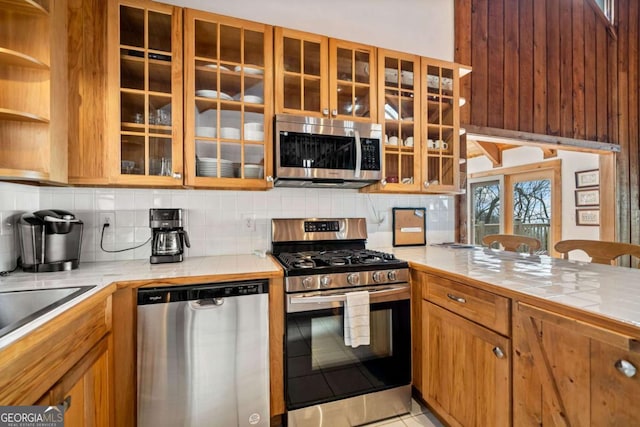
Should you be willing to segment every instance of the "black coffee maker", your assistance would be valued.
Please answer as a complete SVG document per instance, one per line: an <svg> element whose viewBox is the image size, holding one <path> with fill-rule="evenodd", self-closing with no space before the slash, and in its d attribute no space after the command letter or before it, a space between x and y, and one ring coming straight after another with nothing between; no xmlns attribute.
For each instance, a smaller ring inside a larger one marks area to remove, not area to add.
<svg viewBox="0 0 640 427"><path fill-rule="evenodd" d="M164 263L179 262L183 261L184 246L190 247L189 237L187 231L183 229L182 213L182 209L155 209L151 208L149 214L150 222L150 226L152 230L152 251L150 259L151 264Z"/></svg>

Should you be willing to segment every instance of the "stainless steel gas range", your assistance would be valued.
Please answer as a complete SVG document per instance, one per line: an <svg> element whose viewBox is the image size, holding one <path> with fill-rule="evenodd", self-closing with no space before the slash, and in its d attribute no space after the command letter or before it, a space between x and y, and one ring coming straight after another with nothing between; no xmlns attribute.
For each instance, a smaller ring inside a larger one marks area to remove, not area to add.
<svg viewBox="0 0 640 427"><path fill-rule="evenodd" d="M285 386L288 426L350 426L363 424L405 413L410 410L411 388L410 294L408 264L391 254L366 249L367 230L365 218L314 218L310 219L272 219L273 253L285 269L286 308L285 349ZM368 291L370 344L354 347L345 345L344 332L345 301L349 292Z"/></svg>

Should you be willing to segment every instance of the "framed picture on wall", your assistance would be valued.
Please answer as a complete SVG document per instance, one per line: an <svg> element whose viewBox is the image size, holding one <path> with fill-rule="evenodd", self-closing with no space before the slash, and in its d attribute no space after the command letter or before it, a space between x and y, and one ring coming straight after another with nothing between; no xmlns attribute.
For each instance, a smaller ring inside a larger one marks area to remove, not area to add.
<svg viewBox="0 0 640 427"><path fill-rule="evenodd" d="M600 226L600 213L599 209L576 209L576 225L583 226Z"/></svg>
<svg viewBox="0 0 640 427"><path fill-rule="evenodd" d="M576 188L581 188L588 187L599 186L600 182L599 181L599 169L594 169L592 170L588 170L575 172Z"/></svg>
<svg viewBox="0 0 640 427"><path fill-rule="evenodd" d="M594 188L592 189L581 189L575 191L575 207L599 206L600 202L599 197L599 188Z"/></svg>

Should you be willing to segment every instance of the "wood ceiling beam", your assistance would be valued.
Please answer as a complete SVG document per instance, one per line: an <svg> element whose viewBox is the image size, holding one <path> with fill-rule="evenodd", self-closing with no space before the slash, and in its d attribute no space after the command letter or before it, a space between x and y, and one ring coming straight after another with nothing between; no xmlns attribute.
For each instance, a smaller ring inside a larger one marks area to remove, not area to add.
<svg viewBox="0 0 640 427"><path fill-rule="evenodd" d="M494 143L475 140L474 142L478 147L484 154L492 163L494 168L502 166L502 152L500 148Z"/></svg>
<svg viewBox="0 0 640 427"><path fill-rule="evenodd" d="M545 147L540 147L541 151L542 149L544 159L552 158L557 157L557 152L558 150Z"/></svg>

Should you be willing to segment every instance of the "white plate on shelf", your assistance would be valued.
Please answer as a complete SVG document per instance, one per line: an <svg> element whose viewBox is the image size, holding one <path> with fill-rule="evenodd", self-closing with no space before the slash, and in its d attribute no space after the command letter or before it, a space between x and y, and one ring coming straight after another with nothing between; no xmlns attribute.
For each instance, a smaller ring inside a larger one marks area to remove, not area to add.
<svg viewBox="0 0 640 427"><path fill-rule="evenodd" d="M390 83L397 83L398 81L398 73L397 69L385 68L385 82Z"/></svg>
<svg viewBox="0 0 640 427"><path fill-rule="evenodd" d="M262 178L263 172L263 165L247 164L244 167L244 177L246 178L250 178L257 179Z"/></svg>
<svg viewBox="0 0 640 427"><path fill-rule="evenodd" d="M414 82L414 73L409 71L401 71L401 83L404 85L409 86L413 86Z"/></svg>
<svg viewBox="0 0 640 427"><path fill-rule="evenodd" d="M218 162L222 165L227 164L232 164L232 161L224 159L211 158L205 157L197 157L197 161L199 162L206 163L210 163L217 164Z"/></svg>
<svg viewBox="0 0 640 427"><path fill-rule="evenodd" d="M244 101L245 103L258 104L262 104L264 100L263 99L262 97L254 95L245 95L244 97Z"/></svg>
<svg viewBox="0 0 640 427"><path fill-rule="evenodd" d="M264 124L260 122L247 122L244 124L244 128L245 132L252 130L255 131L263 131L264 129Z"/></svg>
<svg viewBox="0 0 640 427"><path fill-rule="evenodd" d="M263 131L249 130L245 130L245 138L246 140L255 141L263 141L264 139L264 133Z"/></svg>
<svg viewBox="0 0 640 427"><path fill-rule="evenodd" d="M205 64L207 65L203 65L207 68L215 69L219 69L223 71L231 71L230 69L223 65L213 64Z"/></svg>
<svg viewBox="0 0 640 427"><path fill-rule="evenodd" d="M216 127L208 127L202 126L196 128L196 137L210 137L214 138L216 135Z"/></svg>
<svg viewBox="0 0 640 427"><path fill-rule="evenodd" d="M264 74L264 70L260 68L251 67L246 65L245 64L244 69L245 74L260 75ZM234 71L239 72L242 70L242 67L239 65L234 68Z"/></svg>
<svg viewBox="0 0 640 427"><path fill-rule="evenodd" d="M241 133L239 128L229 127L223 127L221 128L220 129L220 136L221 138L230 139L240 139Z"/></svg>
<svg viewBox="0 0 640 427"><path fill-rule="evenodd" d="M223 92L218 93L216 90L206 90L202 89L204 90L198 90L195 92L196 96L217 99L215 98L219 98L223 100L233 100L233 97Z"/></svg>

